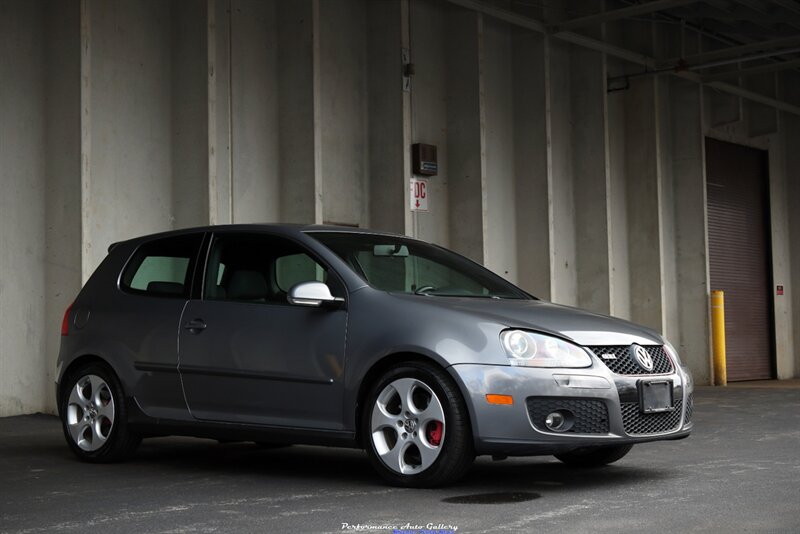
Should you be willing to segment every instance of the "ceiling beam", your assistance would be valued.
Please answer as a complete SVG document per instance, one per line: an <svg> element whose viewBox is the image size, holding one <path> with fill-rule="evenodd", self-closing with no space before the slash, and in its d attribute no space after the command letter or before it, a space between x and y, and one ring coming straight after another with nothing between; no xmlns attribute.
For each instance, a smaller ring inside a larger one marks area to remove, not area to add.
<svg viewBox="0 0 800 534"><path fill-rule="evenodd" d="M707 82L757 75L781 71L800 67L800 59L790 60L792 61L777 62L745 69L741 69L725 72L704 75L704 80Z"/></svg>
<svg viewBox="0 0 800 534"><path fill-rule="evenodd" d="M578 28L624 18L632 17L682 6L687 4L694 3L699 0L654 0L649 2L633 5L623 8L602 12L587 16L567 20L552 26L551 29L554 33L565 31L570 31Z"/></svg>
<svg viewBox="0 0 800 534"><path fill-rule="evenodd" d="M737 96L746 100L758 103L789 113L800 116L800 106L796 106L788 103L762 94L720 81L713 81L706 83L703 75L688 71L673 73L675 76L696 82L706 87Z"/></svg>
<svg viewBox="0 0 800 534"><path fill-rule="evenodd" d="M649 69L655 69L657 63L652 57L636 52L596 39L580 34L572 32L562 32L552 36L555 38L594 50L605 53L610 56L625 60L635 64L641 65Z"/></svg>
<svg viewBox="0 0 800 534"><path fill-rule="evenodd" d="M678 62L692 64L704 63L717 60L737 57L753 52L765 51L783 48L790 48L800 45L800 35L794 36L730 47L712 51L691 55L684 58L672 58L659 62L659 65L664 66L676 65ZM781 53L778 49L775 56Z"/></svg>
<svg viewBox="0 0 800 534"><path fill-rule="evenodd" d="M548 28L544 23L532 18L523 16L514 12L492 6L477 0L446 0L451 3L468 9L489 15L496 19L504 21L516 26L526 28L544 34L548 33Z"/></svg>
<svg viewBox="0 0 800 534"><path fill-rule="evenodd" d="M734 95L750 101L758 103L789 113L800 116L800 106L796 106L783 101L760 94L743 88L719 81L713 81L704 84L704 86Z"/></svg>

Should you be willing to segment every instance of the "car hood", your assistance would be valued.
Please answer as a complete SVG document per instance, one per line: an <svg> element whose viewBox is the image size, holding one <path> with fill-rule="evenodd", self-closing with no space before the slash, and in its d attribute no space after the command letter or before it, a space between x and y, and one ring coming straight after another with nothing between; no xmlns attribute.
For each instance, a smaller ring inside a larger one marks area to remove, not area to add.
<svg viewBox="0 0 800 534"><path fill-rule="evenodd" d="M484 298L467 298L432 296L413 296L409 295L404 298L416 299L426 305L443 308L498 323L507 327L529 329L557 335L571 340L580 345L593 346L628 345L634 343L649 345L665 343L663 338L652 329L623 320L580 309L539 300L494 299Z"/></svg>

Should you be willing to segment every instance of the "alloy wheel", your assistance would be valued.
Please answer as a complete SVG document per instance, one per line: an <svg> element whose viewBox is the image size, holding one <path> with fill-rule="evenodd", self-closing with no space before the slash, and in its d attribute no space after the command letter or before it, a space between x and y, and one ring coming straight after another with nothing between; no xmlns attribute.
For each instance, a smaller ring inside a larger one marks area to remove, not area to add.
<svg viewBox="0 0 800 534"><path fill-rule="evenodd" d="M374 448L382 462L396 474L411 475L425 471L436 461L441 452L445 437L446 428L444 410L438 397L428 385L416 378L398 378L385 386L377 397L371 413L371 437Z"/></svg>
<svg viewBox="0 0 800 534"><path fill-rule="evenodd" d="M87 452L95 451L105 445L111 434L114 425L115 411L115 404L111 389L105 380L96 375L85 375L76 381L71 391L67 402L66 421L70 437L79 448Z"/></svg>

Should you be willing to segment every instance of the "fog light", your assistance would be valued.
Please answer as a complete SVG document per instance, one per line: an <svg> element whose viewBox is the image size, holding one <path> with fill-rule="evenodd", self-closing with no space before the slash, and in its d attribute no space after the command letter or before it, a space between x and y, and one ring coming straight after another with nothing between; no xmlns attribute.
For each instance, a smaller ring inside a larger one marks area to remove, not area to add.
<svg viewBox="0 0 800 534"><path fill-rule="evenodd" d="M555 432L564 432L569 430L573 425L574 417L572 413L567 410L558 410L547 415L545 419L545 425L548 430Z"/></svg>

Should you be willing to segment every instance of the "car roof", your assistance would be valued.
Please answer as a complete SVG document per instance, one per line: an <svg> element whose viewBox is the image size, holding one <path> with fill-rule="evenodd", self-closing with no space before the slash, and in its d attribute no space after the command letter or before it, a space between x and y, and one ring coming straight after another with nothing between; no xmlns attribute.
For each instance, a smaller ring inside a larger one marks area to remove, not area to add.
<svg viewBox="0 0 800 534"><path fill-rule="evenodd" d="M175 236L203 232L236 231L247 232L269 231L285 235L299 234L312 231L370 234L409 238L401 234L356 227L324 224L280 223L251 223L249 224L229 224L202 226L178 229L137 236L130 239L112 243L108 248L109 252L120 244L131 242L146 241L156 238Z"/></svg>

